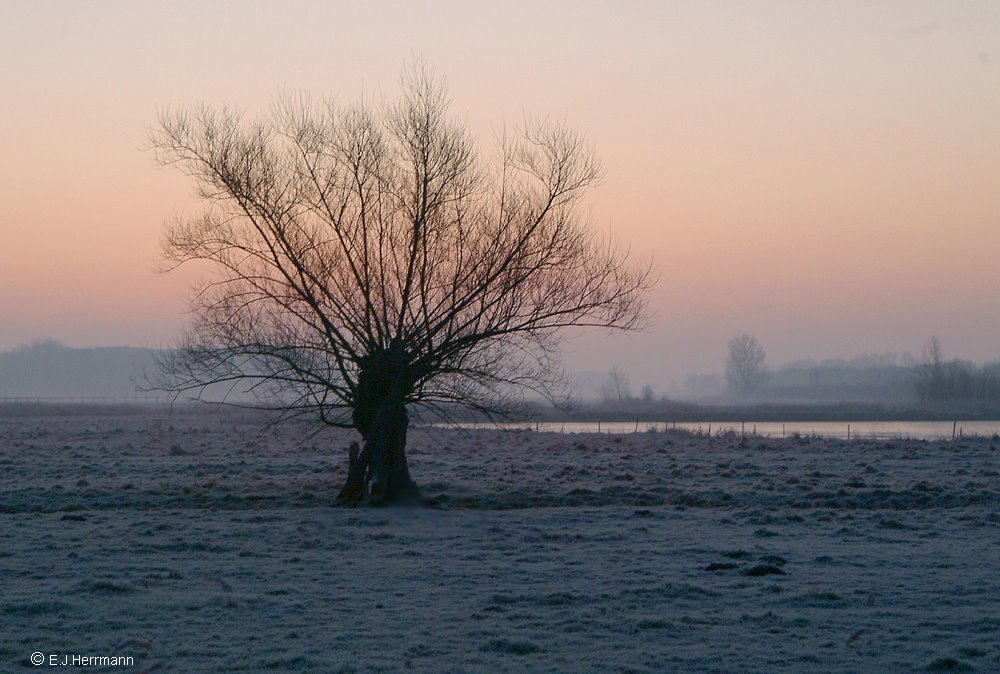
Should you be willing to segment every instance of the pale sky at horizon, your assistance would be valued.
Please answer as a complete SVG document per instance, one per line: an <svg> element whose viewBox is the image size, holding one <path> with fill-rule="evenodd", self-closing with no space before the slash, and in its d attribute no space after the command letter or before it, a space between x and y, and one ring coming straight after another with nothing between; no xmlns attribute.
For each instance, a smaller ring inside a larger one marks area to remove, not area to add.
<svg viewBox="0 0 1000 674"><path fill-rule="evenodd" d="M590 200L593 216L641 256L651 253L661 278L650 299L656 318L648 333L612 339L593 334L567 343L568 369L625 368L636 388L649 381L661 390L686 374L721 371L727 339L744 331L757 336L773 363L888 351L917 353L930 335L940 336L947 355L985 362L1000 355L1000 2L554 2L540 3L386 2L6 2L0 8L0 350L46 336L77 346L112 345L167 346L183 327L189 277L155 274L162 222L175 213L197 213L191 183L178 172L157 169L142 145L159 109L228 104L263 114L278 93L302 89L347 99L395 93L400 67L417 54L448 79L454 112L480 133L526 113L559 117L584 132L604 161L608 177Z"/></svg>

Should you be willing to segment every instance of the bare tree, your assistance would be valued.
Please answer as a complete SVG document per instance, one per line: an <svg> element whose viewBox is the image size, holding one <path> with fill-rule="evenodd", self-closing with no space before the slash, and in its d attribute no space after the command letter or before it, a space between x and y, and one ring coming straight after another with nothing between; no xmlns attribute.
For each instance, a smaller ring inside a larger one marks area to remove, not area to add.
<svg viewBox="0 0 1000 674"><path fill-rule="evenodd" d="M654 388L649 384L645 384L641 390L641 397L644 403L653 403L655 396Z"/></svg>
<svg viewBox="0 0 1000 674"><path fill-rule="evenodd" d="M608 379L601 384L599 390L602 401L606 403L611 402L623 402L631 399L631 385L629 376L620 368L617 365L613 365L612 370L609 372Z"/></svg>
<svg viewBox="0 0 1000 674"><path fill-rule="evenodd" d="M944 355L940 340L937 336L931 336L922 350L923 361L925 365L931 368L941 368L944 362Z"/></svg>
<svg viewBox="0 0 1000 674"><path fill-rule="evenodd" d="M917 392L920 399L926 401L942 400L948 396L946 381L946 367L943 349L938 336L931 336L922 350L923 361L917 369Z"/></svg>
<svg viewBox="0 0 1000 674"><path fill-rule="evenodd" d="M632 330L643 326L652 268L634 265L617 245L600 237L576 209L582 197L603 175L599 161L580 135L559 125L529 122L515 133L499 135L495 157L483 157L464 126L449 119L445 84L419 65L404 71L402 99L380 105L313 103L304 97L283 100L266 120L250 122L231 110L199 109L163 114L149 138L160 164L177 167L192 177L207 208L199 217L167 223L163 245L168 266L203 262L215 273L192 297L193 322L178 348L163 362L164 388L197 396L209 385L225 382L255 393L259 405L281 411L283 418L313 414L328 425L356 429L364 441L349 454L349 476L337 499L347 505L409 499L419 494L407 467L405 447L409 411L445 414L458 406L496 417L509 413L530 389L554 400L565 388L557 352L563 328L589 326Z"/></svg>
<svg viewBox="0 0 1000 674"><path fill-rule="evenodd" d="M731 391L738 395L747 395L756 389L766 378L766 353L755 337L747 334L741 334L730 340L728 344L728 354L725 373L727 382Z"/></svg>

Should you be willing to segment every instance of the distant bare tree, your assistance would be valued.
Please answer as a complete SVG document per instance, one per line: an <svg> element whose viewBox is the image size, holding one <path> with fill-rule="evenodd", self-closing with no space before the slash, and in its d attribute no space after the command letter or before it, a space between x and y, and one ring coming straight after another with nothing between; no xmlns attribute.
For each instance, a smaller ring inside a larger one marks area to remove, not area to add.
<svg viewBox="0 0 1000 674"><path fill-rule="evenodd" d="M946 381L946 367L943 349L939 337L931 336L922 350L922 362L917 369L917 388L918 396L921 400L928 401L941 400L948 396Z"/></svg>
<svg viewBox="0 0 1000 674"><path fill-rule="evenodd" d="M631 399L631 388L630 379L628 375L615 364L609 374L609 378L601 384L599 393L603 402L622 402Z"/></svg>
<svg viewBox="0 0 1000 674"><path fill-rule="evenodd" d="M653 387L649 384L645 384L642 388L641 393L641 397L644 403L653 403L655 395Z"/></svg>
<svg viewBox="0 0 1000 674"><path fill-rule="evenodd" d="M931 336L922 350L923 360L924 364L932 368L940 368L944 362L944 353L939 338L935 336Z"/></svg>
<svg viewBox="0 0 1000 674"><path fill-rule="evenodd" d="M766 353L755 337L747 334L741 334L730 340L728 344L728 355L725 372L726 378L730 391L738 395L747 395L756 389L766 378Z"/></svg>
<svg viewBox="0 0 1000 674"><path fill-rule="evenodd" d="M587 326L632 330L643 326L652 270L631 264L626 253L598 235L576 206L602 175L601 164L580 135L555 124L527 123L514 134L500 134L496 157L485 160L464 125L450 120L445 86L417 65L404 74L402 100L381 105L312 104L306 97L283 100L268 119L250 123L235 111L204 108L162 115L149 140L161 165L177 167L193 179L207 208L200 216L167 224L163 246L169 266L202 262L214 274L192 297L193 323L178 348L163 360L163 388L198 395L211 384L239 385L256 394L259 405L282 411L282 418L313 414L328 425L357 429L364 443L350 452L349 476L337 499L347 505L409 499L419 494L407 466L405 447L409 409L445 414L457 405L496 417L509 413L530 389L554 400L564 389L558 351L563 328Z"/></svg>

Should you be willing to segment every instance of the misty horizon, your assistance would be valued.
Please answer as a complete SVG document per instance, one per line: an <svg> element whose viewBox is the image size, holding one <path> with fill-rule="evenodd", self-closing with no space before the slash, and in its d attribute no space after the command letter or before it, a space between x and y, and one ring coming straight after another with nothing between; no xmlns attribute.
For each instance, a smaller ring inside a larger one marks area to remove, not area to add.
<svg viewBox="0 0 1000 674"><path fill-rule="evenodd" d="M157 366L154 358L164 350L122 345L113 346L77 347L53 338L40 338L7 350L0 350L0 397L54 397L63 396L86 397L128 397L136 392L136 379L155 372ZM686 373L680 380L657 381L644 378L641 371L628 371L612 361L601 367L593 364L575 369L566 368L572 396L579 401L601 401L601 390L617 367L626 376L627 396L639 400L643 398L644 388L648 386L654 399L667 399L681 401L721 401L729 399L724 371L724 353L717 370ZM804 359L773 363L768 355L766 369L769 375L800 372L800 379L815 370L846 370L875 372L895 369L909 371L926 364L924 357L907 352L861 353L848 358ZM906 402L913 398L912 381L904 376L894 382L858 381L841 398L832 393L825 399L829 402L863 401ZM761 394L749 399L758 403L776 400L785 402L795 398L787 393L777 394L774 386L789 383L779 377L778 381L768 381ZM946 360L963 362L975 367L987 367L1000 363L1000 357L975 363L946 353Z"/></svg>

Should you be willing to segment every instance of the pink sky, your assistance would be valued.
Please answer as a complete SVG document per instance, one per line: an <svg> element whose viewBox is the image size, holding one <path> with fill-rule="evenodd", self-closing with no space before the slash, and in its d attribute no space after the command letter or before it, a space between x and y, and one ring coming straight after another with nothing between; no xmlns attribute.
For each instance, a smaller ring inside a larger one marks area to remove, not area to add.
<svg viewBox="0 0 1000 674"><path fill-rule="evenodd" d="M170 2L7 2L0 4L0 336L0 350L40 337L54 337L73 345L168 346L182 328L189 277L155 275L161 224L168 215L198 210L183 175L156 169L142 146L145 131L161 108L228 103L263 113L279 91L304 89L348 98L394 93L401 64L418 54L448 78L455 111L477 130L530 113L564 118L585 132L604 160L609 177L591 200L594 217L641 254L651 253L662 278L651 299L657 318L648 333L611 340L595 334L567 344L570 369L623 366L636 384L666 385L688 373L720 370L728 338L749 331L767 348L771 363L887 351L917 353L931 333L940 336L948 355L986 361L1000 355L1000 4L940 2L819 3L607 2L496 3Z"/></svg>

